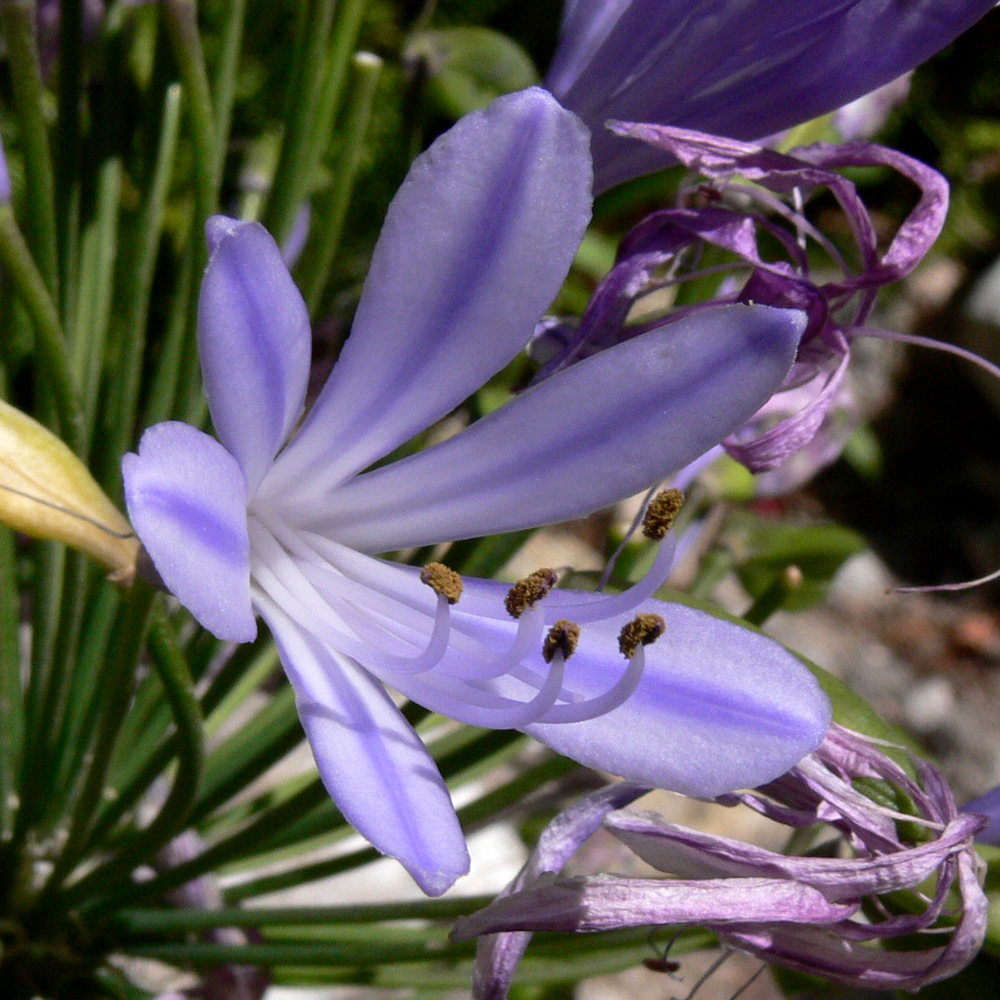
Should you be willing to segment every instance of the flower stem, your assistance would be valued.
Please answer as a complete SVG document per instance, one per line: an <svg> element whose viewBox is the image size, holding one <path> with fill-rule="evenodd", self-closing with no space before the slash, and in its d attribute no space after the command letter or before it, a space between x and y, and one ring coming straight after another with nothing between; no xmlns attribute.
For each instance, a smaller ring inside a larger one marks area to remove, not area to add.
<svg viewBox="0 0 1000 1000"><path fill-rule="evenodd" d="M6 270L14 291L26 308L34 328L39 359L36 369L41 371L46 384L50 387L59 419L61 433L68 446L77 454L81 453L83 417L82 409L72 380L65 340L54 301L21 233L9 204L0 204L0 262Z"/></svg>
<svg viewBox="0 0 1000 1000"><path fill-rule="evenodd" d="M172 742L176 749L178 764L170 792L155 819L129 841L109 863L90 872L65 893L62 902L67 907L86 898L88 894L120 882L128 877L138 862L152 860L158 851L184 824L197 795L205 760L204 736L199 705L194 695L190 673L170 624L161 606L156 605L153 612L149 638L149 646L152 662L165 692L176 729Z"/></svg>
<svg viewBox="0 0 1000 1000"><path fill-rule="evenodd" d="M58 294L57 263L57 241L55 215L53 169L43 108L43 87L36 38L34 0L8 0L0 4L0 26L7 44L15 103L25 164L26 206L26 227L27 239L49 293L55 298Z"/></svg>
<svg viewBox="0 0 1000 1000"><path fill-rule="evenodd" d="M313 237L308 244L296 277L312 317L316 315L335 255L339 246L364 147L364 140L369 128L382 61L371 53L356 53L352 63L354 80L346 119L338 137L340 146L334 171L334 183L323 199L318 198L311 230Z"/></svg>
<svg viewBox="0 0 1000 1000"><path fill-rule="evenodd" d="M330 32L335 5L334 0L311 0L301 60L297 62L289 93L288 107L290 111L278 164L262 221L280 245L288 237L297 211L311 185L314 164L310 163L313 131L319 126L314 115L323 102L322 94L327 56L330 44ZM302 42L301 33L297 41Z"/></svg>

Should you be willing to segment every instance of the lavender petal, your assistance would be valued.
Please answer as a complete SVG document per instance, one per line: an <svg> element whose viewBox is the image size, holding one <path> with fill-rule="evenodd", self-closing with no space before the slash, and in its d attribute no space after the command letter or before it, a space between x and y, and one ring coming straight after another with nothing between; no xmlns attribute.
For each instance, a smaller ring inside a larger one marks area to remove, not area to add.
<svg viewBox="0 0 1000 1000"><path fill-rule="evenodd" d="M347 820L380 851L398 859L427 895L439 895L469 870L469 860L464 837L446 787L429 752L378 681L352 661L327 649L273 606L265 603L260 609L275 638L283 665L296 693L298 711L324 784Z"/></svg>
<svg viewBox="0 0 1000 1000"><path fill-rule="evenodd" d="M311 352L310 326L305 304L284 263L278 245L261 225L215 216L206 225L211 254L202 285L198 313L198 343L206 395L218 437L243 468L251 496L303 410Z"/></svg>
<svg viewBox="0 0 1000 1000"><path fill-rule="evenodd" d="M122 467L127 507L131 521L165 584L204 627L220 638L242 642L253 640L257 630L251 606L249 546L246 516L246 482L236 460L218 441L184 423L169 422L156 425L143 433L138 452L125 455Z"/></svg>
<svg viewBox="0 0 1000 1000"><path fill-rule="evenodd" d="M561 41L546 83L564 105L579 114L593 131L597 189L602 190L629 177L661 167L670 161L651 150L628 146L601 127L609 117L677 125L749 140L764 137L843 105L915 67L971 26L993 6L993 0L912 0L903 6L883 0L771 0L734 4L724 0L620 0L616 4L574 3L565 14Z"/></svg>
<svg viewBox="0 0 1000 1000"><path fill-rule="evenodd" d="M506 364L527 344L536 323L561 286L590 217L590 165L587 134L580 122L538 87L504 97L463 119L416 160L391 207L377 245L351 335L305 426L282 459L276 487L322 463L324 480L334 483L360 470L450 411Z"/></svg>
<svg viewBox="0 0 1000 1000"><path fill-rule="evenodd" d="M648 486L693 460L747 420L781 383L791 364L806 319L800 312L734 304L708 310L585 359L532 388L457 435L436 446L356 478L336 491L334 502L291 496L281 502L290 520L364 551L383 551L451 539L491 534L582 516Z"/></svg>
<svg viewBox="0 0 1000 1000"><path fill-rule="evenodd" d="M856 905L832 903L816 890L794 882L761 878L688 880L630 878L608 875L558 879L542 876L527 890L497 899L489 906L461 920L452 936L459 941L481 934L518 929L589 932L657 924L708 924L714 926L747 922L824 924L844 920L858 910Z"/></svg>

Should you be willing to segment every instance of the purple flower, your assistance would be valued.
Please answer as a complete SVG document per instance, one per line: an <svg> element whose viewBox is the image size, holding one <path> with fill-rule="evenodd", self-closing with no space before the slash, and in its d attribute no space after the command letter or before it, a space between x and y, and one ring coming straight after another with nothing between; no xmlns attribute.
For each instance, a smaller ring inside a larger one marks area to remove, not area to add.
<svg viewBox="0 0 1000 1000"><path fill-rule="evenodd" d="M909 274L926 253L943 226L948 204L948 182L931 168L899 152L869 143L817 144L780 153L759 146L681 129L641 124L612 123L615 131L666 151L706 181L683 188L676 208L659 211L642 220L622 241L615 267L601 284L576 328L555 326L541 332L533 351L551 355L538 377L544 377L606 347L729 301L802 309L808 316L807 327L782 392L725 442L728 452L755 472L771 471L808 446L823 425L825 433L814 449L815 465L833 459L846 436L839 433L830 411L843 402L850 341L862 334L925 343L921 340L868 327L878 289ZM837 172L844 167L887 165L913 182L921 197L884 251L879 249L875 226L853 183ZM716 298L645 321L629 321L630 312L651 292L716 273L727 276ZM806 216L806 202L824 188L838 202L854 240L853 254L844 255ZM727 260L704 267L701 256L707 247L723 251Z"/></svg>
<svg viewBox="0 0 1000 1000"><path fill-rule="evenodd" d="M749 140L759 139L839 107L900 76L944 47L993 7L993 0L740 0L566 0L560 43L545 83L563 104L578 114L593 131L596 189L600 190L670 162L653 148L629 145L603 128L608 119L654 122Z"/></svg>
<svg viewBox="0 0 1000 1000"><path fill-rule="evenodd" d="M719 797L726 804L743 803L775 821L800 830L824 823L837 837L808 856L786 855L668 823L653 813L614 812L646 791L628 783L602 790L558 816L543 835L525 869L491 906L459 921L453 934L458 940L482 934L474 983L478 1000L503 998L533 930L592 931L657 924L706 926L717 934L721 944L796 970L850 986L913 990L956 973L976 955L985 934L988 905L980 884L982 865L971 844L984 819L958 811L944 779L930 764L916 762L915 778L869 739L834 724L822 745L784 776L750 793ZM673 877L666 880L608 875L558 879L555 872L601 823L647 863ZM888 794L881 802L911 803L905 813L865 796L855 781ZM905 938L906 950L883 949L879 942ZM905 906L894 905L892 893L909 892Z"/></svg>
<svg viewBox="0 0 1000 1000"><path fill-rule="evenodd" d="M449 412L515 356L561 284L590 215L587 131L546 92L534 89L505 97L460 122L417 160L388 212L350 336L318 400L302 420L311 351L306 308L271 237L259 226L216 217L207 225L211 252L199 305L199 346L205 387L219 441L177 421L154 426L122 464L132 523L165 583L201 624L222 638L245 642L256 635L255 611L266 620L277 642L323 780L346 817L380 850L400 859L427 893L440 893L468 868L465 845L449 795L430 755L384 689L383 683L435 711L475 725L522 729L579 761L688 794L711 795L774 778L820 742L829 722L830 704L800 662L767 638L694 609L650 600L670 566L669 537L646 578L619 596L551 589L556 574L542 570L510 594L503 583L458 579L443 567L412 568L373 557L379 552L513 530L585 514L659 480L744 423L787 375L805 320L800 312L730 304L608 351L522 394L454 436L402 459L364 471ZM650 647L632 642L620 653L617 634L638 612L661 617L666 634ZM571 633L563 618L582 627L575 653Z"/></svg>

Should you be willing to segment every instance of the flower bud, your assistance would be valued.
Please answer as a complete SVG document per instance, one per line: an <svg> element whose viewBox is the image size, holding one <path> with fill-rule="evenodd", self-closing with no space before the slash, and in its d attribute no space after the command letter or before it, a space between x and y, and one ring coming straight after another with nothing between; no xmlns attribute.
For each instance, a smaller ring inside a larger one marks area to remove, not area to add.
<svg viewBox="0 0 1000 1000"><path fill-rule="evenodd" d="M17 530L34 537L59 541L85 552L110 570L111 579L128 584L134 576L139 543L127 521L97 484L85 466L62 441L32 418L5 402L0 401L0 520Z"/></svg>

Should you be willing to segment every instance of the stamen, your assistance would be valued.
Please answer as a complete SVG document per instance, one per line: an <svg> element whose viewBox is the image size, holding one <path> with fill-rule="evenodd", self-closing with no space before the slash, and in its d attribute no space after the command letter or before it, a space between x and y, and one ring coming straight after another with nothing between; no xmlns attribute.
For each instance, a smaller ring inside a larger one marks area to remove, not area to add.
<svg viewBox="0 0 1000 1000"><path fill-rule="evenodd" d="M516 619L528 608L532 607L546 596L556 584L558 579L556 572L549 568L543 568L535 571L517 582L509 591L504 603L509 614Z"/></svg>
<svg viewBox="0 0 1000 1000"><path fill-rule="evenodd" d="M638 647L649 645L661 636L667 627L663 618L657 614L643 613L638 615L630 622L622 628L619 637L619 648L623 655L630 658L636 653Z"/></svg>
<svg viewBox="0 0 1000 1000"><path fill-rule="evenodd" d="M643 531L647 538L658 541L663 539L671 527L684 502L684 494L677 488L668 488L655 496L647 508L643 522Z"/></svg>
<svg viewBox="0 0 1000 1000"><path fill-rule="evenodd" d="M454 570L439 562L431 562L424 567L420 575L421 582L427 585L439 595L447 599L448 604L453 605L459 601L463 591L463 585L460 575Z"/></svg>
<svg viewBox="0 0 1000 1000"><path fill-rule="evenodd" d="M580 634L580 626L573 622L566 619L559 619L551 627L546 637L542 650L542 655L546 662L551 664L557 653L561 654L564 660L568 659L576 651Z"/></svg>
<svg viewBox="0 0 1000 1000"><path fill-rule="evenodd" d="M561 603L552 608L552 614L571 615L573 619L581 623L592 622L630 613L638 606L653 596L669 575L676 551L676 540L668 535L659 545L653 564L642 578L626 590L618 594L602 595L599 599L576 603Z"/></svg>
<svg viewBox="0 0 1000 1000"><path fill-rule="evenodd" d="M629 659L628 667L616 683L606 691L596 697L575 703L555 705L540 721L544 723L556 723L560 724L580 722L606 714L624 703L639 686L645 667L645 656L644 647L655 641L666 629L665 621L659 615L645 613L639 615L622 629L619 638L619 648ZM557 650L556 655L561 657L561 650Z"/></svg>

